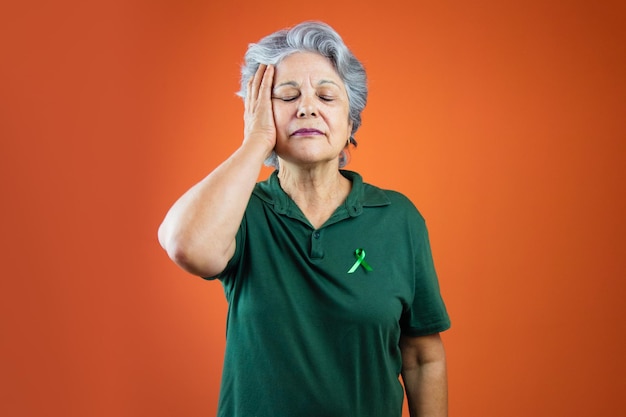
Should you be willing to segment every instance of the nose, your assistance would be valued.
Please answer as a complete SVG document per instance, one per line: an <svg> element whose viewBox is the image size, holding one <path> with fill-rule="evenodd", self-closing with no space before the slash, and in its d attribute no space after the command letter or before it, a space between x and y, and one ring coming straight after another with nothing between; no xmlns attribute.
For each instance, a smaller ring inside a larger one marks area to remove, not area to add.
<svg viewBox="0 0 626 417"><path fill-rule="evenodd" d="M302 95L297 110L297 118L315 117L319 114L315 104L315 99L311 97L306 97Z"/></svg>

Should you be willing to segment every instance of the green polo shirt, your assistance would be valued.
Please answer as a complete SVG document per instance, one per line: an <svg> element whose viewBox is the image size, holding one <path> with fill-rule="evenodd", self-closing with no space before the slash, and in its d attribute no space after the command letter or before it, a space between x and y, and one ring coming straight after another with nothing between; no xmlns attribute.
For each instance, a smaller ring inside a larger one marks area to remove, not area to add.
<svg viewBox="0 0 626 417"><path fill-rule="evenodd" d="M296 205L281 188L276 172L255 187L236 238L236 253L220 277L229 304L226 347L218 416L229 417L400 417L402 411L403 391L399 379L401 356L398 344L401 333L415 337L449 329L450 322L440 294L424 220L411 202L399 193L364 184L360 175L349 171L341 171L344 176L352 181L352 189L346 200L320 229L313 228ZM363 257L360 264L357 252Z"/></svg>

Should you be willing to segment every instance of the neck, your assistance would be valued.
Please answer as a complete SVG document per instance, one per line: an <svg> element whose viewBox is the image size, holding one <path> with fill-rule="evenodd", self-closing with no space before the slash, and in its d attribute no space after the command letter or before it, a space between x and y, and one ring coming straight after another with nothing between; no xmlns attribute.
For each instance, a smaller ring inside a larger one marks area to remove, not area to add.
<svg viewBox="0 0 626 417"><path fill-rule="evenodd" d="M286 169L282 166L278 176L281 186L285 192L293 198L297 197L304 198L308 200L315 200L319 199L326 200L337 194L343 187L344 182L349 182L339 171L338 169L321 171L317 169L313 170L298 170Z"/></svg>
<svg viewBox="0 0 626 417"><path fill-rule="evenodd" d="M318 167L314 169L294 169L288 166L281 165L278 175L281 187L291 198L314 226L318 228L330 217L337 207L344 202L351 189L351 182L340 173L337 167L325 169Z"/></svg>

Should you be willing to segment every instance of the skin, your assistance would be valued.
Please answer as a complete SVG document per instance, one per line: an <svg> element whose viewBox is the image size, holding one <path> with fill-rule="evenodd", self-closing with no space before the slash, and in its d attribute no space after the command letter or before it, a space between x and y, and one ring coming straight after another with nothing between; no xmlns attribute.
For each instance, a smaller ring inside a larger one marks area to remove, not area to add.
<svg viewBox="0 0 626 417"><path fill-rule="evenodd" d="M349 103L345 86L329 60L316 53L298 53L287 57L276 67L272 92L272 108L276 131L276 142L275 149L279 159L279 178L283 189L296 203L314 227L319 228L345 199L350 191L351 183L339 173L338 158L341 151L346 147L352 128L352 123L349 119Z"/></svg>
<svg viewBox="0 0 626 417"><path fill-rule="evenodd" d="M282 160L281 169L289 172L300 171L315 172L315 175L324 175L325 170L334 169L337 164L337 158L349 138L352 126L349 116L349 103L345 86L329 60L315 53L299 53L285 58L276 69L272 94L273 113L277 134L276 152Z"/></svg>
<svg viewBox="0 0 626 417"><path fill-rule="evenodd" d="M410 415L412 417L448 417L448 403L446 357L444 347L439 333L431 335L416 337L401 336L400 345L402 356L402 369L401 373L407 397Z"/></svg>
<svg viewBox="0 0 626 417"><path fill-rule="evenodd" d="M281 186L298 206L314 228L320 228L350 193L351 182L339 173L339 154L347 145L353 127L349 117L349 104L345 86L328 59L316 53L295 53L284 59L277 67L261 65L253 78L249 80L244 107L244 140L238 149L212 172L178 199L168 212L159 229L159 241L172 260L189 273L204 277L212 277L222 272L235 252L235 237L260 171L266 158L275 150L279 161L279 177ZM403 337L400 343L403 358L402 375L409 401L411 416L428 417L446 417L447 403L445 355L439 334L422 337Z"/></svg>

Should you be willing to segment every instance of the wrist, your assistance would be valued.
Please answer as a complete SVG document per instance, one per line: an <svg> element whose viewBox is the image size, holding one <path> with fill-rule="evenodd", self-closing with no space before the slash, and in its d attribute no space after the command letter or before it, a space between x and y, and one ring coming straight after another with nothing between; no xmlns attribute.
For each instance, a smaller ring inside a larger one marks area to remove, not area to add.
<svg viewBox="0 0 626 417"><path fill-rule="evenodd" d="M274 143L266 139L257 137L248 137L244 139L241 147L243 151L247 154L251 154L255 155L263 161L270 157L274 149Z"/></svg>

